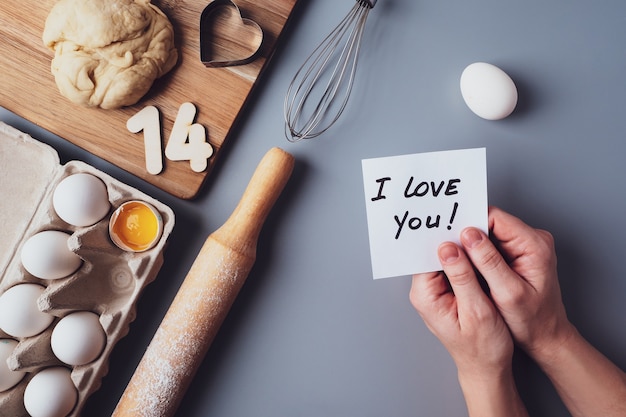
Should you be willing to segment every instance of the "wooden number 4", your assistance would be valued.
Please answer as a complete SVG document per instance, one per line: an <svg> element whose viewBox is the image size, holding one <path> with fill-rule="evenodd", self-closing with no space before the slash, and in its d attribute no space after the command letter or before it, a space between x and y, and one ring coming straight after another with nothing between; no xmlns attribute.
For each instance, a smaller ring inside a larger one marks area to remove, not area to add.
<svg viewBox="0 0 626 417"><path fill-rule="evenodd" d="M208 159L213 155L213 148L206 138L206 131L204 126L193 122L196 115L196 107L191 103L186 102L181 105L165 149L166 158L173 161L189 161L191 168L194 172L202 172L208 167ZM149 173L155 175L159 174L163 168L161 141L160 115L158 109L153 106L147 106L132 117L127 122L127 129L133 133L138 133L143 130L146 164L146 168Z"/></svg>
<svg viewBox="0 0 626 417"><path fill-rule="evenodd" d="M165 151L165 156L172 161L180 161L189 160L193 171L198 172L202 172L207 168L208 160L213 154L213 148L206 140L206 132L204 126L193 123L196 115L196 107L191 103L186 102L181 105L167 144Z"/></svg>

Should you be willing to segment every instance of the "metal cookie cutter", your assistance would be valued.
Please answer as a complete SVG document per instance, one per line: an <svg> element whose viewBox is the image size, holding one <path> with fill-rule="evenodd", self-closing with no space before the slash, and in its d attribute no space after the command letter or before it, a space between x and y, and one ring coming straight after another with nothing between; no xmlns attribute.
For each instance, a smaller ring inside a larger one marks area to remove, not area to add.
<svg viewBox="0 0 626 417"><path fill-rule="evenodd" d="M263 39L263 32L261 28L255 21L242 17L239 7L232 0L214 0L203 10L200 20L200 58L206 67L220 67L242 65L253 61L260 49Z"/></svg>

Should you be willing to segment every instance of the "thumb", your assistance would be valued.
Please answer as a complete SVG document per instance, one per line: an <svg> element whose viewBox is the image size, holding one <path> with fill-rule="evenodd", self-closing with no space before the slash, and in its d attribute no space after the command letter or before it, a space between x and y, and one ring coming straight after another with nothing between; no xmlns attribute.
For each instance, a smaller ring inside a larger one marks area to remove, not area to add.
<svg viewBox="0 0 626 417"><path fill-rule="evenodd" d="M438 255L441 263L453 291L461 308L480 302L488 302L487 297L483 291L475 272L472 264L464 252L455 244L451 242L446 242L439 246Z"/></svg>
<svg viewBox="0 0 626 417"><path fill-rule="evenodd" d="M524 288L527 284L509 265L502 255L486 235L478 229L472 228L466 228L461 234L461 241L467 253L473 264L483 277L487 283L492 297L497 304L502 307L506 304L506 300L516 293L523 292Z"/></svg>

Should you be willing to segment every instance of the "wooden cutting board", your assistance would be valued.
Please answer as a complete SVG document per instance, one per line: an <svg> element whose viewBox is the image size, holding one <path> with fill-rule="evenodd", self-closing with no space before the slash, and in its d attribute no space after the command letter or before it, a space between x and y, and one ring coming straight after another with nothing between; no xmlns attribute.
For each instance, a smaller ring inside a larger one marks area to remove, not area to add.
<svg viewBox="0 0 626 417"><path fill-rule="evenodd" d="M242 16L259 24L263 31L263 41L257 58L249 64L219 68L208 68L200 61L200 14L211 1L193 0L153 0L153 4L163 10L174 26L179 59L177 66L154 84L150 92L136 105L118 110L106 110L82 107L72 103L59 93L50 70L53 53L44 46L41 39L46 18L56 0L25 0L13 2L5 2L0 10L0 105L22 117L178 197L188 199L195 196L209 174L245 103L274 50L278 39L298 0L234 0ZM163 157L164 169L159 175L148 174L146 167L143 133L131 134L126 127L127 120L149 104L159 109L161 115L162 137L165 146L180 106L184 102L194 103L198 111L195 122L204 126L214 152L205 171L198 173L192 170L188 161L173 162Z"/></svg>

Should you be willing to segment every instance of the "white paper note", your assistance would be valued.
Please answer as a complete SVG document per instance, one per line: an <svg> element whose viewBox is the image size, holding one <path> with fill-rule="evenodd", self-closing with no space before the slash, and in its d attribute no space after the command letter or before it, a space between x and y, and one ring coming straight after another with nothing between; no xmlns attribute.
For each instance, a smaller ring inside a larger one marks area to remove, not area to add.
<svg viewBox="0 0 626 417"><path fill-rule="evenodd" d="M472 225L488 232L488 208L485 148L405 155L362 160L362 165L372 267L374 279L385 278L441 270L441 266L437 256L437 246L446 241L459 242L460 231Z"/></svg>

